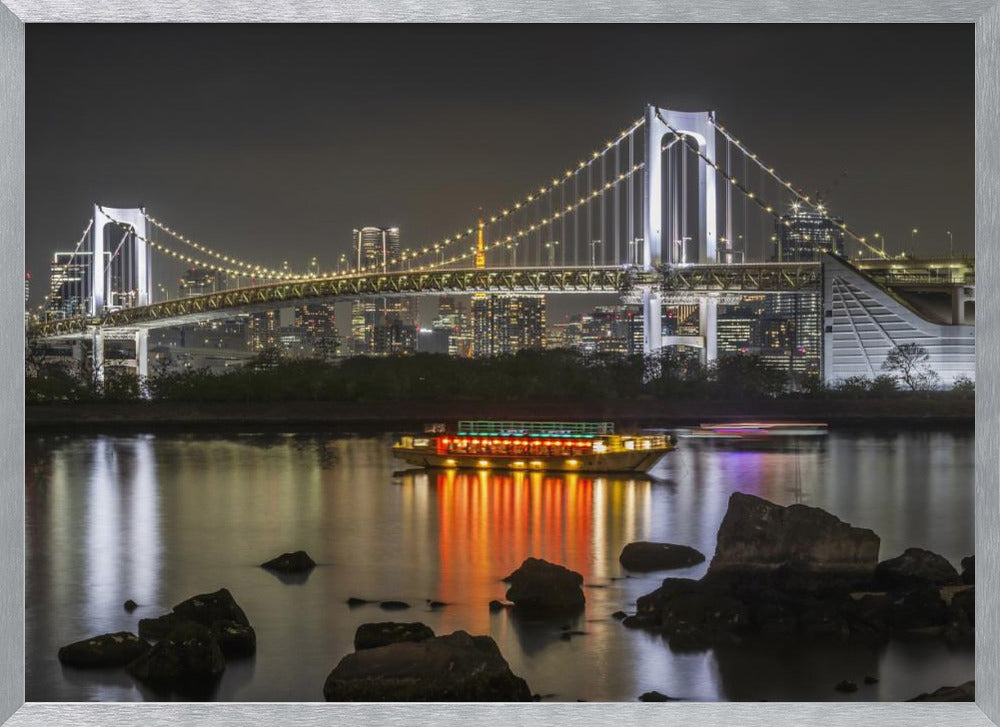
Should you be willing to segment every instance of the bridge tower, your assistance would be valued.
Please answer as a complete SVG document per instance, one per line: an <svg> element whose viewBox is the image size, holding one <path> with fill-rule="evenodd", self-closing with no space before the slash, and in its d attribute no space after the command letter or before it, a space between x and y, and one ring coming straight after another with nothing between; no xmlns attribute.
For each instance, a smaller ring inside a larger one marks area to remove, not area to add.
<svg viewBox="0 0 1000 727"><path fill-rule="evenodd" d="M95 203L93 217L92 259L87 273L90 295L88 312L91 317L101 317L109 306L114 306L111 271L111 262L124 246L128 246L128 255L123 258L129 261L128 280L134 286L131 306L143 306L152 303L151 260L148 239L148 225L144 208L110 208ZM106 338L111 340L130 339L134 341L135 349L134 366L140 379L148 378L148 332L144 329L102 329L96 326L92 330L93 369L99 381L103 381L104 361L104 343ZM127 238L105 229L122 230L115 222L129 226L134 233Z"/></svg>
<svg viewBox="0 0 1000 727"><path fill-rule="evenodd" d="M665 136L685 135L695 140L701 153L710 161L715 161L715 140L714 111L683 112L660 108L650 105L646 108L645 131L646 158L644 170L643 245L642 268L649 272L662 264L679 264L673 240L663 241L663 191L662 144ZM710 263L717 260L716 176L700 161L697 165L698 183L698 227L699 231L698 258L695 262ZM663 298L660 290L647 288L642 291L644 323L644 353L658 353L664 344L661 328ZM716 322L717 300L703 295L699 300L700 333L703 340L703 359L707 362L716 358Z"/></svg>

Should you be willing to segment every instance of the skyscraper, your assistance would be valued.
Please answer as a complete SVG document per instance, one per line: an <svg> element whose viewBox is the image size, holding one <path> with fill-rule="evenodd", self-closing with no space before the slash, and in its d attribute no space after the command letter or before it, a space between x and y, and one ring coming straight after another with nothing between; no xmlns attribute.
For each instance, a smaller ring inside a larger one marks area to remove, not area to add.
<svg viewBox="0 0 1000 727"><path fill-rule="evenodd" d="M49 317L69 317L83 314L87 310L92 294L90 287L89 268L92 257L92 252L56 252L50 264L51 292L46 312Z"/></svg>
<svg viewBox="0 0 1000 727"><path fill-rule="evenodd" d="M468 313L461 301L453 296L443 296L439 298L438 313L432 324L432 330L439 334L447 337L447 351L448 355L467 357L471 355L472 340Z"/></svg>
<svg viewBox="0 0 1000 727"><path fill-rule="evenodd" d="M805 375L816 375L820 373L822 350L822 299L819 293L793 294L768 294L761 320L761 355L773 369L786 371L790 381Z"/></svg>
<svg viewBox="0 0 1000 727"><path fill-rule="evenodd" d="M336 323L335 305L331 303L318 303L297 307L295 313L295 326L302 331L305 345L310 349L313 356L328 360L336 357L340 351L340 341Z"/></svg>
<svg viewBox="0 0 1000 727"><path fill-rule="evenodd" d="M403 326L415 327L413 299L404 297L400 298L359 299L353 302L351 312L351 353L355 355L387 354L386 346L379 346L375 334L377 326L391 326L396 320ZM397 266L402 252L400 230L396 227L386 228L369 226L353 230L352 263L355 268L387 272ZM382 332L378 340L384 343L393 338ZM414 327L413 346L410 350L415 350L416 342ZM387 349L399 348L396 344L390 344ZM404 340L409 341L409 336L402 336Z"/></svg>
<svg viewBox="0 0 1000 727"><path fill-rule="evenodd" d="M720 306L717 318L717 343L719 356L742 354L759 355L768 366L787 373L790 381L804 375L819 374L822 349L821 312L821 295L814 293L750 295L735 305Z"/></svg>
<svg viewBox="0 0 1000 727"><path fill-rule="evenodd" d="M384 323L376 326L374 330L374 354L381 356L406 355L415 352L417 347L417 330L414 325L405 323L398 318L392 318Z"/></svg>
<svg viewBox="0 0 1000 727"><path fill-rule="evenodd" d="M401 253L400 233L399 228L364 227L353 231L353 265L358 269L373 267L377 270L386 271L391 267L393 261L398 260Z"/></svg>
<svg viewBox="0 0 1000 727"><path fill-rule="evenodd" d="M472 354L476 357L488 357L512 354L524 349L541 349L544 343L545 323L545 299L543 295L489 295L472 298L472 313L473 329Z"/></svg>
<svg viewBox="0 0 1000 727"><path fill-rule="evenodd" d="M815 212L805 209L795 202L790 213L784 215L775 222L775 247L773 260L780 262L809 262L818 260L820 252L831 252L839 256L844 256L844 246L843 219L827 216L823 207L819 206Z"/></svg>

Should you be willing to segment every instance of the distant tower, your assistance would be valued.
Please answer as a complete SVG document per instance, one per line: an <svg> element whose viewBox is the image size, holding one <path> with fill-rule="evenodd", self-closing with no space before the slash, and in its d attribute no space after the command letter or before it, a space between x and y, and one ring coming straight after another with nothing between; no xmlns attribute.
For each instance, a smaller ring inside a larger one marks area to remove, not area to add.
<svg viewBox="0 0 1000 727"><path fill-rule="evenodd" d="M484 223L481 216L478 221L478 230L477 249L475 257L475 267L478 269L482 269L486 267L486 257L484 243Z"/></svg>

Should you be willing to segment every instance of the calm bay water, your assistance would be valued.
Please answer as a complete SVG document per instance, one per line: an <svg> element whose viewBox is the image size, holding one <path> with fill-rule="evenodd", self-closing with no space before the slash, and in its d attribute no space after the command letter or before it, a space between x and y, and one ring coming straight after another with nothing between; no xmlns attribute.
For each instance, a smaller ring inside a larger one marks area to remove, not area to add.
<svg viewBox="0 0 1000 727"><path fill-rule="evenodd" d="M80 671L62 668L55 656L59 646L100 632L136 629L138 618L160 615L185 597L229 587L258 633L258 652L253 659L230 662L214 697L234 701L322 701L322 682L351 645L357 625L375 620L423 621L440 634L459 629L493 636L515 673L525 678L532 690L554 700L632 700L652 689L687 700L898 700L974 677L973 652L928 639L896 641L885 647L762 645L675 654L660 637L624 628L609 615L619 609L633 612L636 598L656 588L666 573L626 577L617 560L623 545L638 539L693 545L711 558L717 529L732 491L756 494L783 505L797 502L822 507L854 525L873 528L882 537L881 558L895 556L908 546L928 547L955 562L973 552L974 445L971 432L904 431L887 434L834 432L826 439L783 449L739 450L686 440L645 479L524 474L430 472L393 475L403 465L391 457L389 435L300 434L79 436L27 437L27 701L123 701L156 698L121 671ZM524 621L505 611L491 615L486 604L505 595L501 579L530 555L549 559L584 574L587 609L577 620ZM283 551L306 549L319 564L304 583L286 584L255 565ZM373 605L348 608L349 597L407 600L410 610L389 613ZM868 673L881 680L846 696L831 689L841 679L860 681ZM568 624L587 633L562 641L560 627ZM706 564L668 574L701 577ZM121 604L130 597L141 605L132 615ZM449 605L433 612L426 604L433 598Z"/></svg>

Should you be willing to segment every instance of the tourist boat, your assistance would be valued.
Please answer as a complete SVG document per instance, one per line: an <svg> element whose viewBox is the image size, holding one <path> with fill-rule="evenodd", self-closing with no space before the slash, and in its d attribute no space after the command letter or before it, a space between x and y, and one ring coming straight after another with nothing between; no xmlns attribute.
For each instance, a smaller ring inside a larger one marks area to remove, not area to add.
<svg viewBox="0 0 1000 727"><path fill-rule="evenodd" d="M485 470L536 470L570 472L647 472L664 455L674 449L675 440L669 435L616 434L612 422L565 422L466 420L450 431L441 425L430 425L423 435L404 435L393 446L394 456L416 466L431 468L463 468Z"/></svg>

